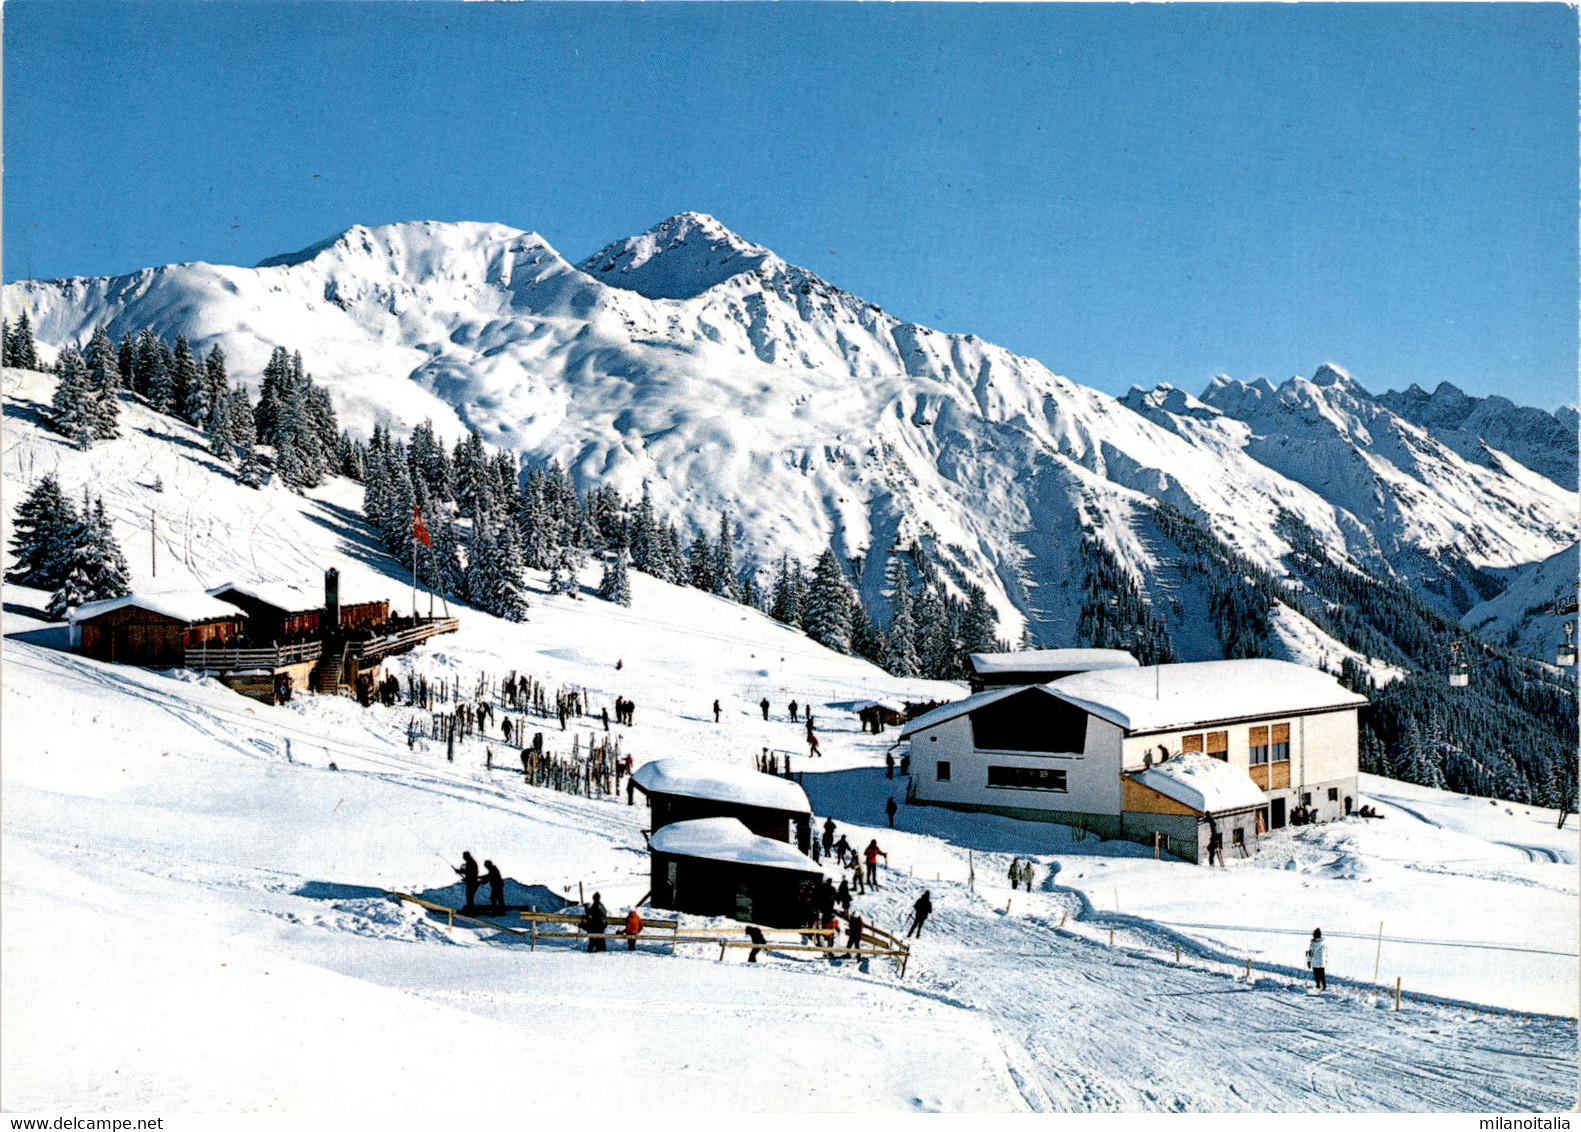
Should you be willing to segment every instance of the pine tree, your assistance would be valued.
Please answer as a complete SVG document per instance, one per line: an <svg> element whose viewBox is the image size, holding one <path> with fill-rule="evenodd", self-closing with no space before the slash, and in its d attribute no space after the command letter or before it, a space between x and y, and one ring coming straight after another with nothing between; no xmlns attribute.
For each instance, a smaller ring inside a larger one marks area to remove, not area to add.
<svg viewBox="0 0 1581 1132"><path fill-rule="evenodd" d="M736 569L732 544L732 534L728 513L721 511L717 540L711 550L710 571L712 575L711 591L733 601L739 598L736 576Z"/></svg>
<svg viewBox="0 0 1581 1132"><path fill-rule="evenodd" d="M70 501L66 498L53 474L47 474L38 481L16 509L11 547L14 558L13 568L4 575L7 581L40 589L54 590L65 580L67 551L79 518Z"/></svg>
<svg viewBox="0 0 1581 1132"><path fill-rule="evenodd" d="M688 584L697 589L707 592L715 592L716 588L713 571L714 552L705 535L699 533L694 539L688 554Z"/></svg>
<svg viewBox="0 0 1581 1132"><path fill-rule="evenodd" d="M657 564L661 556L658 541L658 528L654 513L649 490L645 484L642 495L633 512L629 526L628 540L632 558L632 566L652 576L658 576Z"/></svg>
<svg viewBox="0 0 1581 1132"><path fill-rule="evenodd" d="M204 384L197 362L192 353L189 342L184 335L178 335L172 353L171 376L171 410L189 423L200 427L206 423L208 408L207 389Z"/></svg>
<svg viewBox="0 0 1581 1132"><path fill-rule="evenodd" d="M134 392L148 398L158 372L162 369L163 361L157 337L151 328L145 328L137 337L133 353L131 387Z"/></svg>
<svg viewBox="0 0 1581 1132"><path fill-rule="evenodd" d="M962 652L966 654L983 653L1002 651L1002 647L996 635L997 615L988 602L985 592L980 585L972 584L968 588L968 599L961 626Z"/></svg>
<svg viewBox="0 0 1581 1132"><path fill-rule="evenodd" d="M175 370L176 360L174 351L160 341L149 330L150 354L148 383L146 396L149 404L155 411L167 414L174 413L177 407L175 391Z"/></svg>
<svg viewBox="0 0 1581 1132"><path fill-rule="evenodd" d="M87 361L94 401L96 439L115 439L118 435L119 393L122 383L117 354L105 327L97 328L89 344Z"/></svg>
<svg viewBox="0 0 1581 1132"><path fill-rule="evenodd" d="M909 581L903 562L893 558L888 566L890 623L886 635L886 649L881 665L893 675L907 677L918 676L920 668L917 653L916 627L913 615L913 604L909 588Z"/></svg>
<svg viewBox="0 0 1581 1132"><path fill-rule="evenodd" d="M280 404L292 383L292 369L290 357L284 347L276 346L272 352L269 360L264 368L258 402L253 409L256 443L272 445L276 443L276 432L279 422Z"/></svg>
<svg viewBox="0 0 1581 1132"><path fill-rule="evenodd" d="M806 601L806 632L815 640L836 651L850 653L852 646L852 631L851 610L854 600L849 584L831 548L826 548L815 566Z"/></svg>
<svg viewBox="0 0 1581 1132"><path fill-rule="evenodd" d="M853 591L849 607L851 624L851 646L853 654L878 664L882 663L886 650L885 636L875 627L867 610Z"/></svg>
<svg viewBox="0 0 1581 1132"><path fill-rule="evenodd" d="M134 376L136 367L136 357L137 351L136 342L130 332L125 332L117 345L117 359L121 377L121 387L135 390Z"/></svg>
<svg viewBox="0 0 1581 1132"><path fill-rule="evenodd" d="M58 379L49 414L50 427L81 449L89 449L99 433L100 417L99 398L83 358L74 347L62 348L56 366Z"/></svg>
<svg viewBox="0 0 1581 1132"><path fill-rule="evenodd" d="M230 392L230 443L239 463L237 481L246 487L261 488L267 475L262 458L256 448L255 421L256 414L245 387L238 386Z"/></svg>
<svg viewBox="0 0 1581 1132"><path fill-rule="evenodd" d="M782 555L777 568L770 601L769 615L784 624L800 627L803 618L802 587L799 583L800 565L793 562L788 555Z"/></svg>
<svg viewBox="0 0 1581 1132"><path fill-rule="evenodd" d="M28 311L24 308L11 326L4 340L4 366L34 370L41 370Z"/></svg>
<svg viewBox="0 0 1581 1132"><path fill-rule="evenodd" d="M115 539L101 499L89 505L86 499L84 514L71 529L70 547L65 556L65 578L53 594L46 612L51 619L64 619L69 610L88 602L124 596L130 592L126 561Z"/></svg>
<svg viewBox="0 0 1581 1132"><path fill-rule="evenodd" d="M480 433L475 428L470 430L467 437L457 443L452 461L456 488L456 499L461 517L470 518L477 514L480 504L487 509L492 494L488 477L488 459Z"/></svg>
<svg viewBox="0 0 1581 1132"><path fill-rule="evenodd" d="M630 581L624 552L616 551L607 559L597 596L605 600L628 607L632 604Z"/></svg>

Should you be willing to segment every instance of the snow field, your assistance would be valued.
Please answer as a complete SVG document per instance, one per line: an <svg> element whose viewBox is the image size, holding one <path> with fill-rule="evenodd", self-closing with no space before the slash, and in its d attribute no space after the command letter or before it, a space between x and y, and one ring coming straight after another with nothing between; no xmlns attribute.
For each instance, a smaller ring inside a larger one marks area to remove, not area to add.
<svg viewBox="0 0 1581 1132"><path fill-rule="evenodd" d="M1543 1111L1575 1102L1573 1020L1489 1018L1431 1006L1395 1012L1336 994L1312 999L1266 974L1249 985L1235 977L1242 935L1267 949L1268 967L1298 965L1302 939L1246 929L1333 930L1336 975L1355 959L1347 927L1369 928L1380 900L1425 923L1442 907L1477 910L1476 940L1545 946L1575 920L1574 871L1501 842L1576 861L1575 829L1539 837L1540 817L1374 780L1364 794L1429 816L1293 830L1288 870L1276 835L1263 857L1219 872L1159 861L1130 843L1079 841L1064 827L903 806L891 832L882 803L905 783L883 778L882 753L899 732L867 737L838 705L864 699L958 696L961 688L892 679L860 661L837 656L737 605L633 575L633 607L547 596L534 574L531 621L513 626L461 608L462 629L400 659L394 669L472 682L511 670L587 691L596 707L624 694L636 703L635 726L616 730L637 762L676 754L745 765L764 748L792 751L814 806L860 846L875 837L889 854L879 890L856 900L864 916L899 931L923 888L936 906L906 973L771 954L755 967L705 953L525 951L519 944L439 922L376 892L449 886L463 847L521 883L601 891L614 914L648 889L644 808L521 787L506 747L466 741L449 764L441 744L405 745L410 711L309 696L271 708L189 675L109 666L61 651L64 630L38 620L43 594L4 588L3 820L0 1041L9 1052L0 1105L16 1111L73 1108L387 1112L516 1111L526 1071L545 1111L581 1111L589 1098L638 1110ZM15 402L0 466L9 481L57 468L66 492L103 491L140 587L152 582L141 515L160 509L159 585L213 584L231 578L312 584L325 566L339 566L348 591L380 587L404 603L400 574L356 522L353 486L337 480L307 497L234 487L190 448L148 433L169 427L129 407L124 438L80 455L30 425ZM785 702L812 703L827 757L809 761ZM1501 1002L1508 967L1464 973L1477 1003ZM1035 860L1038 890L1009 897L1004 871L1012 854ZM572 733L540 720L550 751L567 753ZM767 693L775 719L762 721L756 702ZM1192 962L1167 962L1177 938ZM600 723L575 720L584 745Z"/></svg>

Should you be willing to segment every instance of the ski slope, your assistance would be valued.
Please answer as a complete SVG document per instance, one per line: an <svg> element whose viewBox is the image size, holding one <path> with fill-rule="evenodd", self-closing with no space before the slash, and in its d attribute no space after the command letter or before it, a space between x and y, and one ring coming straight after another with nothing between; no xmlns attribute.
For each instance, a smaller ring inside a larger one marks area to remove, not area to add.
<svg viewBox="0 0 1581 1132"><path fill-rule="evenodd" d="M1363 789L1390 817L1278 833L1258 858L1213 871L1160 860L1130 843L1077 841L1068 828L903 806L896 832L883 828L884 748L896 735L864 736L844 704L863 699L961 696L963 688L895 678L830 652L742 607L633 574L633 607L551 596L533 573L531 621L513 626L461 608L462 629L398 660L397 669L471 685L478 674L514 670L587 692L595 708L622 694L636 702L635 725L616 732L637 761L678 754L744 764L763 748L793 751L814 805L860 845L874 837L889 854L878 891L856 901L867 918L895 930L924 888L936 906L903 981L884 963L864 971L783 952L755 965L699 952L535 950L392 903L380 890L429 891L450 885L463 848L495 860L515 883L601 892L615 915L648 890L644 808L522 787L505 747L469 739L448 763L442 744L405 742L411 711L309 696L266 707L193 675L105 665L63 650L64 629L41 620L42 593L5 586L0 971L1 1106L11 1111L519 1112L524 1069L540 1112L624 1111L1555 1111L1576 1100L1575 955L1576 824L1555 832L1551 815L1370 779ZM27 397L9 398L1 470L12 487L49 468L68 493L102 490L140 587L154 585L146 515L158 514L158 584L313 580L337 565L346 587L410 600L399 573L355 521L355 486L337 480L306 496L235 487L175 425L129 407L121 439L78 454L35 426ZM1382 979L1459 1004L1393 1003L1338 988L1370 977L1371 951L1343 933L1372 930L1387 921ZM1319 924L1333 936L1334 993L1311 997L1295 986L1305 934ZM1440 935L1499 947L1497 962L1434 959L1442 951L1392 940ZM810 765L784 706L792 696L816 710L827 756ZM1037 891L1010 895L1003 877L1012 854L1036 862ZM1509 957L1546 949L1570 957L1512 979ZM552 719L534 722L556 753L571 745ZM573 720L584 744L599 723Z"/></svg>

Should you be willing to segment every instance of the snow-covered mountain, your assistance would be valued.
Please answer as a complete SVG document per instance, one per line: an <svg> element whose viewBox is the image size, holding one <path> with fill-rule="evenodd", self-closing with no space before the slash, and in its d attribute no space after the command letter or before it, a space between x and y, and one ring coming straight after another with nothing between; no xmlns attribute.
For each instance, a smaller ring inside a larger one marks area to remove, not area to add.
<svg viewBox="0 0 1581 1132"><path fill-rule="evenodd" d="M1573 614L1567 617L1555 614L1555 605L1563 608L1576 602L1581 563L1578 547L1573 544L1552 557L1520 568L1512 572L1506 589L1497 596L1475 606L1463 615L1460 624L1484 638L1551 662L1565 639L1564 624L1577 621Z"/></svg>
<svg viewBox="0 0 1581 1132"><path fill-rule="evenodd" d="M443 433L475 426L489 442L566 465L584 486L603 481L633 497L649 484L659 510L711 531L722 508L739 520L747 563L767 564L786 551L807 560L828 544L857 564L865 598L879 604L886 551L916 539L928 544L953 579L983 583L1011 640L1026 619L1042 644L1074 644L1084 598L1082 540L1097 540L1143 590L1187 658L1220 655L1204 585L1177 530L1160 523L1156 505L1166 502L1207 528L1222 546L1278 576L1291 546L1280 532L1293 517L1336 559L1402 578L1455 614L1499 589L1492 573L1551 556L1576 538L1576 495L1514 460L1471 462L1329 369L1279 388L1220 383L1200 403L1165 389L1117 401L981 339L911 325L744 240L712 218L686 212L573 266L537 235L496 225L416 223L353 229L307 249L246 268L187 263L114 278L19 283L6 288L7 309L28 308L43 344L83 343L99 323L116 335L146 327L226 350L233 374L256 374L274 345L299 349L354 430L434 419ZM1346 654L1296 613L1280 610L1276 651L1316 663Z"/></svg>
<svg viewBox="0 0 1581 1132"><path fill-rule="evenodd" d="M1510 456L1557 483L1575 490L1578 476L1578 417L1576 409L1566 406L1551 414L1533 407L1518 406L1502 396L1471 397L1449 382L1440 382L1431 395L1414 383L1407 390L1386 392L1377 396L1377 401L1396 414L1420 426L1470 461L1497 468L1498 454Z"/></svg>

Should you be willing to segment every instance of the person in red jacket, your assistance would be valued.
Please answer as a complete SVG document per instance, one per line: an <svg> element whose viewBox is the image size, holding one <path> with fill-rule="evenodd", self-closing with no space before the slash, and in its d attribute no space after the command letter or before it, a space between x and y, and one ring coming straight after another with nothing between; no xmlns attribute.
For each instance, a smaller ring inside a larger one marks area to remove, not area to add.
<svg viewBox="0 0 1581 1132"><path fill-rule="evenodd" d="M881 855L887 861L887 854L879 848L874 838L865 849L864 854L867 871L867 884L876 890L879 886L877 880L877 860Z"/></svg>
<svg viewBox="0 0 1581 1132"><path fill-rule="evenodd" d="M628 951L636 951L637 938L643 930L644 922L634 906L628 912L625 922L625 932L628 944Z"/></svg>

